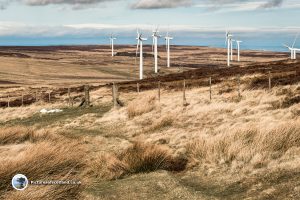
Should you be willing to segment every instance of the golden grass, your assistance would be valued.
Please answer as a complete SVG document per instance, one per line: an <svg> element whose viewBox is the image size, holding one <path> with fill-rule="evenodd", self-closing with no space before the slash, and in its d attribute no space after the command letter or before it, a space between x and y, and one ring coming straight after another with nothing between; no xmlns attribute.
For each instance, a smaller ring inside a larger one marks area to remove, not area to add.
<svg viewBox="0 0 300 200"><path fill-rule="evenodd" d="M177 171L181 171L185 169L187 163L187 159L172 156L171 150L166 147L159 145L147 143L138 142L134 142L132 145L122 152L114 155L101 155L94 163L92 169L94 173L103 178L114 179L120 178L126 175L139 173L143 173L152 172L158 170ZM100 175L98 171L101 171Z"/></svg>
<svg viewBox="0 0 300 200"><path fill-rule="evenodd" d="M52 139L52 140L59 137L58 136L46 130L40 130L38 131L33 128L31 128L20 126L13 126L15 127L10 127L2 128L0 131L0 143L1 145L12 144L16 144L26 142L24 141L34 142Z"/></svg>
<svg viewBox="0 0 300 200"><path fill-rule="evenodd" d="M152 132L162 130L160 129L171 127L175 122L175 117L173 115L169 114L170 115L166 115L162 117L157 120L156 120L148 127L143 131L147 132Z"/></svg>
<svg viewBox="0 0 300 200"><path fill-rule="evenodd" d="M185 170L179 176L194 178L194 175L215 175L216 184L209 185L217 189L222 189L221 179L232 178L235 182L239 177L255 187L256 182L249 175L256 177L256 173L264 174L271 176L272 170L280 170L282 177L299 169L300 131L299 112L298 102L292 99L298 95L299 87L295 85L272 88L272 91L243 89L245 85L241 85L242 98L238 98L236 89L218 96L218 90L223 84L213 85L213 99L209 102L209 92L208 87L187 89L187 100L191 104L183 109L182 104L182 91L164 91L160 103L156 105L153 91L144 91L137 96L136 93L120 93L125 102L130 102L127 107L111 110L102 117L92 114L81 116L73 120L66 120L60 124L55 124L53 128L62 132L69 129L71 135L73 130L81 131L86 142L85 147L89 148L88 154L89 161L87 165L83 165L82 145L62 136L52 135L52 131L36 130L31 128L17 127L0 130L0 149L13 147L20 151L17 155L15 150L10 152L11 158L8 153L3 153L6 157L0 158L1 166L0 170L12 165L12 169L5 169L1 176L12 171L4 180L6 185L12 174L20 170L34 178L50 179L61 179L66 174L72 179L86 177L94 183L98 181L103 183L107 193L113 193L114 189L110 190L106 188L107 180L125 178L126 180L113 182L123 187L127 179L135 177L140 177L142 173L153 172L162 173L158 170L177 171ZM73 199L80 195L83 187L79 187L79 193L75 188L47 186L41 188L37 191L32 187L27 188L25 193L16 193L12 190L0 189L0 197L16 199L21 198L52 199L56 196L66 199ZM281 184L277 180L271 183L272 187ZM272 106L273 102L280 102L280 107ZM73 174L72 168L73 164L78 166ZM131 146L129 142L138 140L144 142L134 142ZM285 99L289 106L282 106ZM154 145L161 142L167 146ZM25 162L25 167L19 166L21 162ZM284 184L290 184L288 180L283 180ZM264 188L270 186L262 182ZM111 101L110 95L105 101ZM30 166L39 165L38 169ZM282 191L275 187L276 192ZM104 103L102 98L98 103ZM38 172L33 175L33 170ZM79 175L81 171L86 173ZM189 161L187 166L187 162L186 155Z"/></svg>
<svg viewBox="0 0 300 200"><path fill-rule="evenodd" d="M24 141L36 142L33 144L25 143L25 148L21 149L17 155L13 157L8 156L0 158L0 175L1 179L0 190L0 195L1 199L40 199L44 198L49 199L79 199L84 185L54 186L37 186L29 185L27 189L23 192L14 191L10 186L11 178L16 174L21 173L27 176L29 181L48 180L79 180L81 171L84 166L84 157L85 149L80 143L61 137L60 140L51 140L45 133L40 134L31 129L17 127L10 129L13 137L8 138L6 137L6 143L10 144L5 146L12 149L14 146L13 142L26 142ZM9 129L5 130L6 135L9 133ZM2 131L1 136L5 136Z"/></svg>
<svg viewBox="0 0 300 200"><path fill-rule="evenodd" d="M130 103L127 108L127 113L129 118L133 118L137 116L139 116L145 113L147 113L155 109L156 106L155 101L156 100L155 96L148 96L146 97L141 99L135 100Z"/></svg>
<svg viewBox="0 0 300 200"><path fill-rule="evenodd" d="M269 130L260 129L256 127L250 126L246 129L240 130L224 130L224 132L215 136L201 137L196 141L191 142L188 146L188 151L191 157L198 159L202 163L208 163L222 164L226 163L229 164L234 161L238 161L246 165L251 163L257 166L261 166L263 163L267 164L270 160L279 158L290 149L294 147L300 147L300 121L292 123L287 123L278 127L275 127Z"/></svg>

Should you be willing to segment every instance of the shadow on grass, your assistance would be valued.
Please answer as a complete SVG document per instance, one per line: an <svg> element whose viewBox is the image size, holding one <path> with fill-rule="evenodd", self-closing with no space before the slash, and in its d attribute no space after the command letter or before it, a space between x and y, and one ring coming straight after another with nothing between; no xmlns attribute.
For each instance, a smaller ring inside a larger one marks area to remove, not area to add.
<svg viewBox="0 0 300 200"><path fill-rule="evenodd" d="M46 114L37 113L27 118L10 120L10 121L4 123L4 122L0 123L0 126L14 126L18 125L25 126L35 126L38 128L40 128L48 126L64 120L68 120L76 118L86 114L96 114L96 117L101 117L105 113L109 111L112 107L112 105L110 104L105 104L103 105L86 108L62 108L63 112L56 113Z"/></svg>

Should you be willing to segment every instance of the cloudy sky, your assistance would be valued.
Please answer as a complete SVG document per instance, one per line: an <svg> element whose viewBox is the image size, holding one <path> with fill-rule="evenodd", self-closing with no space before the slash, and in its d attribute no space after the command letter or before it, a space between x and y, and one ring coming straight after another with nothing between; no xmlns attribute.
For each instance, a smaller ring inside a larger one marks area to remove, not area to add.
<svg viewBox="0 0 300 200"><path fill-rule="evenodd" d="M270 31L277 32L283 31L296 32L300 30L300 0L188 0L0 0L0 36L58 36L71 34L72 35L88 35L99 34L99 31L111 31L116 32L128 30L133 30L138 27L146 29L150 29L155 25L159 25L161 29L182 30L187 30L190 32L201 32L224 31L224 29L255 32L258 31Z"/></svg>

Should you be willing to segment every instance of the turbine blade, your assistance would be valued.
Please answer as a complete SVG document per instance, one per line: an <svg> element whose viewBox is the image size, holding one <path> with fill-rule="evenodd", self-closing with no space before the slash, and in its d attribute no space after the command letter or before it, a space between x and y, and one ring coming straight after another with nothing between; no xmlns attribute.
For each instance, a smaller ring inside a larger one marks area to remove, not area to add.
<svg viewBox="0 0 300 200"><path fill-rule="evenodd" d="M287 46L289 45L283 44L282 43L283 46L289 49L291 49L291 47Z"/></svg>
<svg viewBox="0 0 300 200"><path fill-rule="evenodd" d="M293 48L299 35L299 34L298 32L294 40L292 47Z"/></svg>

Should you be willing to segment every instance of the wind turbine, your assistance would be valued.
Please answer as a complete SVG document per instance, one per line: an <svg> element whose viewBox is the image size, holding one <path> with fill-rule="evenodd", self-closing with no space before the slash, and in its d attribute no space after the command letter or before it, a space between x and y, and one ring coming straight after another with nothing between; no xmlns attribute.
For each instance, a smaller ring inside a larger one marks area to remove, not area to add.
<svg viewBox="0 0 300 200"><path fill-rule="evenodd" d="M296 35L296 36L294 41L291 47L287 45L284 44L284 46L288 48L291 52L291 58L292 60L296 59L296 51L300 51L300 49L296 48L294 48L294 46L298 37L299 33Z"/></svg>
<svg viewBox="0 0 300 200"><path fill-rule="evenodd" d="M230 42L230 60L233 61L233 42L235 42L235 40L231 39Z"/></svg>
<svg viewBox="0 0 300 200"><path fill-rule="evenodd" d="M226 31L226 37L225 44L227 44L227 66L230 66L231 57L232 53L231 55L232 49L232 38L233 36L230 32Z"/></svg>
<svg viewBox="0 0 300 200"><path fill-rule="evenodd" d="M110 44L112 51L112 57L114 57L114 40L118 39L114 37L113 37L112 33L109 39L110 39Z"/></svg>
<svg viewBox="0 0 300 200"><path fill-rule="evenodd" d="M170 67L170 40L174 40L172 39L174 38L169 36L169 32L167 32L167 34L165 38L166 42L167 54L167 67Z"/></svg>
<svg viewBox="0 0 300 200"><path fill-rule="evenodd" d="M137 39L136 37L137 41L136 56L137 58L139 47L140 49L140 64L139 77L141 81L143 78L143 41L145 41L148 39L146 38L142 38L142 34L138 32L140 31L138 29L137 31Z"/></svg>
<svg viewBox="0 0 300 200"><path fill-rule="evenodd" d="M152 52L154 47L154 52L155 68L155 73L158 73L158 52L157 48L158 44L158 38L162 37L159 34L158 28L155 30L154 30L152 35L153 39L152 50Z"/></svg>
<svg viewBox="0 0 300 200"><path fill-rule="evenodd" d="M242 43L242 41L236 40L237 46L237 52L238 62L240 62L240 43Z"/></svg>

